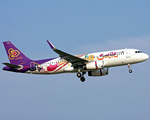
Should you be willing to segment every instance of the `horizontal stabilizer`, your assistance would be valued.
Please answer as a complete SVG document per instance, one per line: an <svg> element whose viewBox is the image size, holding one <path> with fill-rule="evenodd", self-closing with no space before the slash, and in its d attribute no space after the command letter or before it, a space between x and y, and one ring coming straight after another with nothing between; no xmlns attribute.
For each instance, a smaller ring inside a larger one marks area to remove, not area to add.
<svg viewBox="0 0 150 120"><path fill-rule="evenodd" d="M14 68L17 69L22 67L20 66L8 63L2 63L5 65L11 68Z"/></svg>

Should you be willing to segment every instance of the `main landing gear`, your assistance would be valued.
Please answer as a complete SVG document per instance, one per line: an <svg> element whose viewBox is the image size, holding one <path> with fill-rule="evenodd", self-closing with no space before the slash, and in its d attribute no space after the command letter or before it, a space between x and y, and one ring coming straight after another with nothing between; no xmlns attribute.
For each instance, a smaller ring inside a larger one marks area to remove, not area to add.
<svg viewBox="0 0 150 120"><path fill-rule="evenodd" d="M78 79L79 77L82 83L83 82L85 81L84 74L86 74L86 72L82 72L82 75L79 71L77 74Z"/></svg>
<svg viewBox="0 0 150 120"><path fill-rule="evenodd" d="M132 65L128 64L129 72L130 73L132 73L131 66Z"/></svg>

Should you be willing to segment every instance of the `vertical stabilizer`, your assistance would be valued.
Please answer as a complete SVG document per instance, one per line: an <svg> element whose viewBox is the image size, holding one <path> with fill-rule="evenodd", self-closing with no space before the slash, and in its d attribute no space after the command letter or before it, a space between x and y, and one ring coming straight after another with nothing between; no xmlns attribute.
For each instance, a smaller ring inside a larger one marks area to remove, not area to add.
<svg viewBox="0 0 150 120"><path fill-rule="evenodd" d="M27 57L16 47L9 41L5 41L7 42L3 42L5 48L8 56L8 58L11 64L13 64L17 65L22 63L32 61Z"/></svg>

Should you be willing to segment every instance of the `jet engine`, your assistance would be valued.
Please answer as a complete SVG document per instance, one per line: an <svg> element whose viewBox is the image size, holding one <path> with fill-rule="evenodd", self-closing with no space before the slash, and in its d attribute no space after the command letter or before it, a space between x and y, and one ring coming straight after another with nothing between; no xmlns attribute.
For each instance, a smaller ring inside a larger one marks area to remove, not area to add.
<svg viewBox="0 0 150 120"><path fill-rule="evenodd" d="M90 62L86 64L86 69L91 70L103 68L105 65L106 67L106 62L102 60L100 61L96 61Z"/></svg>
<svg viewBox="0 0 150 120"><path fill-rule="evenodd" d="M88 76L103 76L108 75L108 68L104 68L102 69L90 71L88 72Z"/></svg>

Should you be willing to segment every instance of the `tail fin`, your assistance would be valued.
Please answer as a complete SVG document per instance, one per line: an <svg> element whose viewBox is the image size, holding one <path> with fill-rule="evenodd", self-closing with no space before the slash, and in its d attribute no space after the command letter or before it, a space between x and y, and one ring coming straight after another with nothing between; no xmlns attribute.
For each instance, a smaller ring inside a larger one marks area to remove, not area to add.
<svg viewBox="0 0 150 120"><path fill-rule="evenodd" d="M11 64L13 64L17 65L21 63L31 61L31 60L27 57L17 48L9 41L3 42L4 45L9 59L9 60Z"/></svg>

